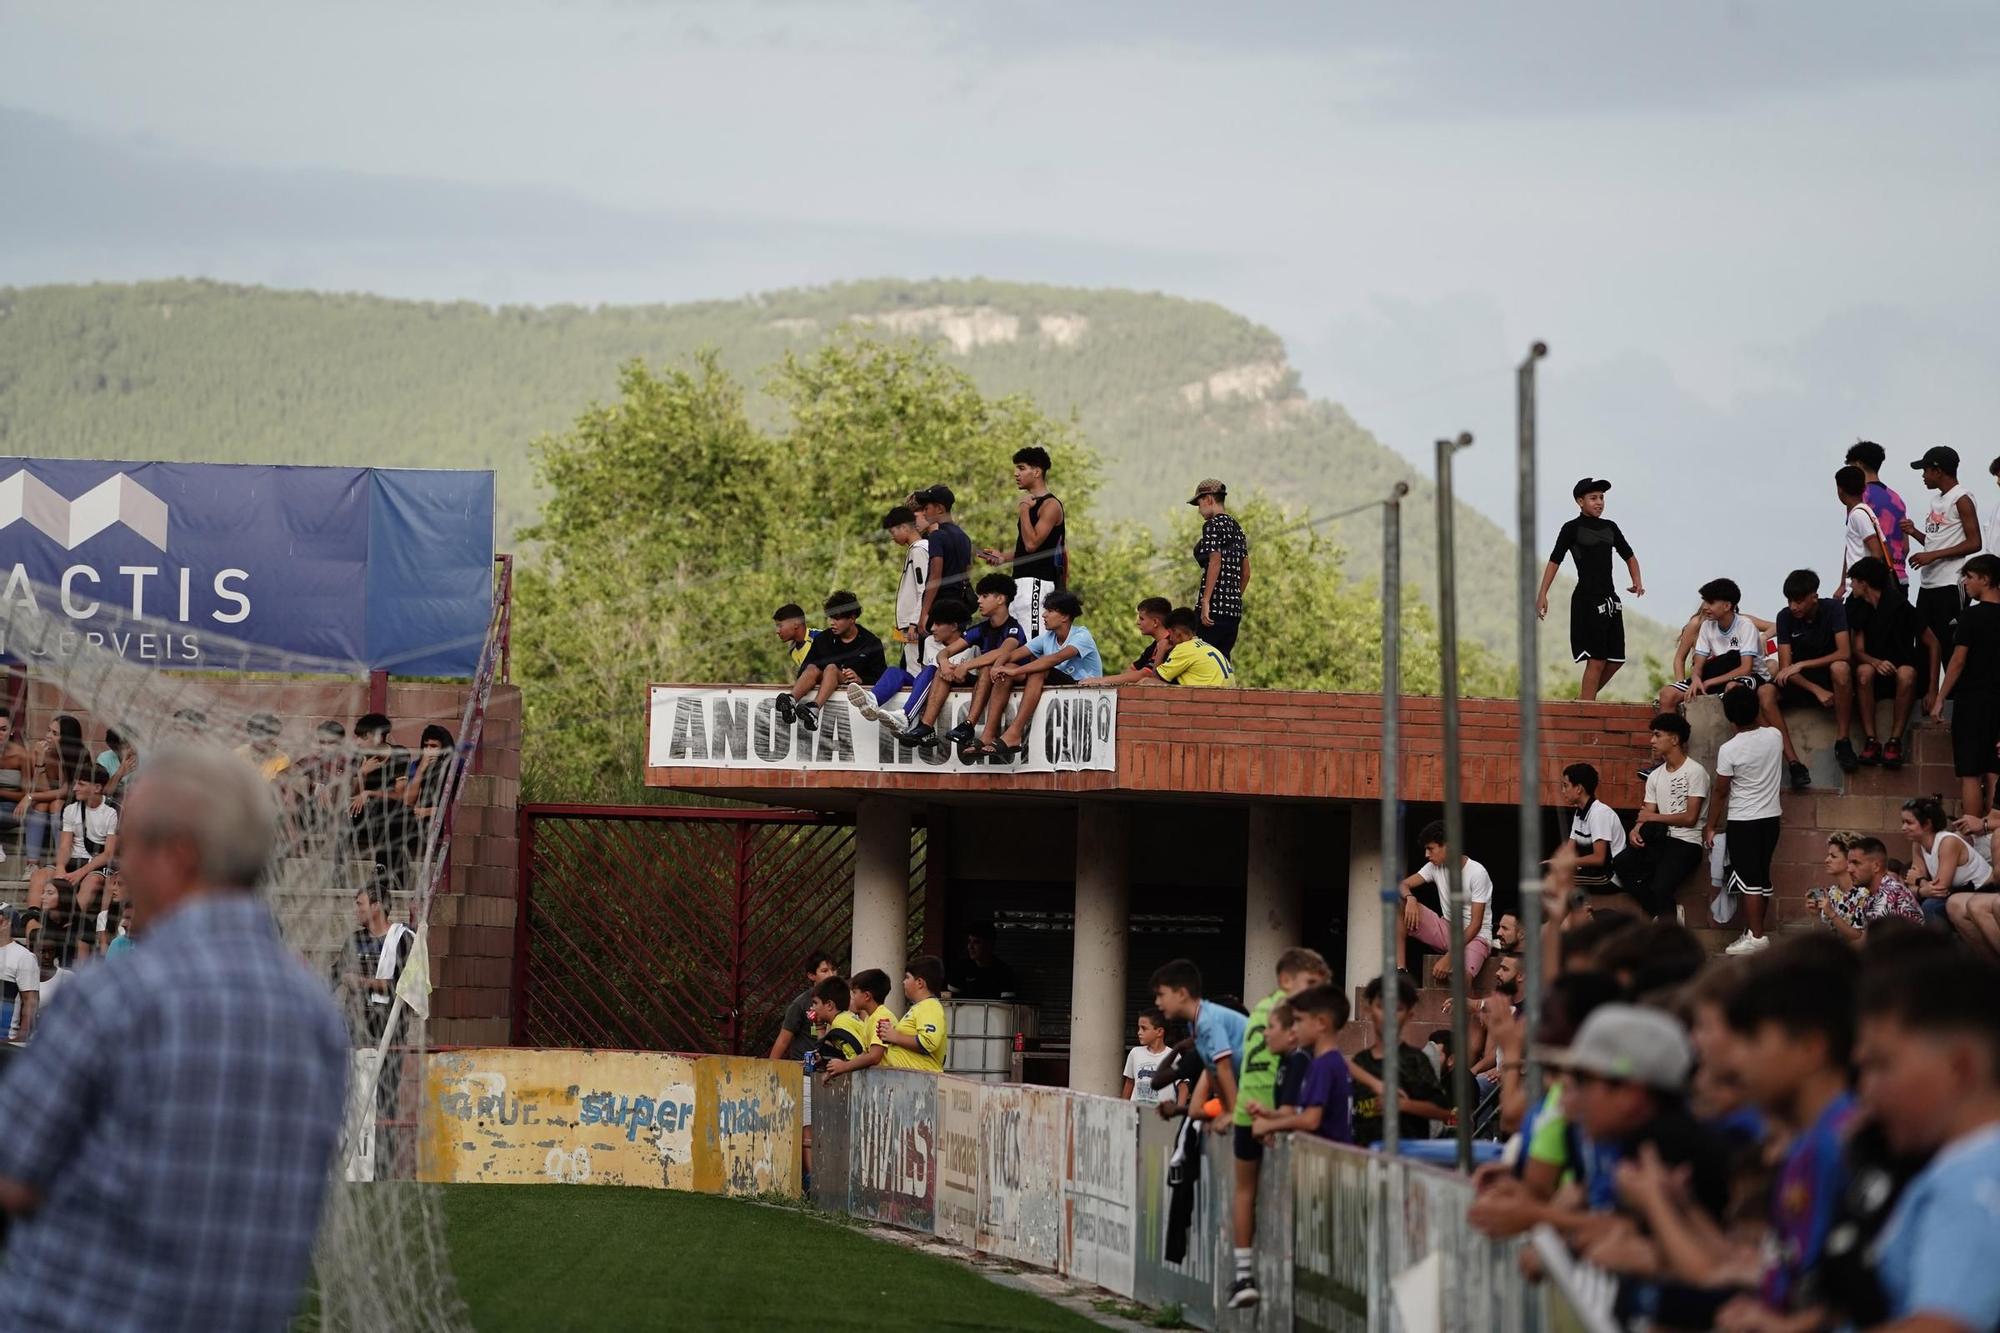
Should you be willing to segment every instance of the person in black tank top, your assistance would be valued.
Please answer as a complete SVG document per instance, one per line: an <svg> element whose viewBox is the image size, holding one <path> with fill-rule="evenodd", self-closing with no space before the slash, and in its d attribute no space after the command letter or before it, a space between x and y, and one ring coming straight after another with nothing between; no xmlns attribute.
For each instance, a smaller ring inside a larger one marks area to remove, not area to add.
<svg viewBox="0 0 2000 1333"><path fill-rule="evenodd" d="M981 549L980 558L989 565L1007 565L1016 579L1033 578L1053 583L1057 588L1066 588L1068 572L1065 509L1060 499L1047 492L1046 479L1052 463L1046 450L1038 446L1026 446L1014 454L1015 485L1025 493L1017 509L1015 546L1011 558L996 548Z"/></svg>

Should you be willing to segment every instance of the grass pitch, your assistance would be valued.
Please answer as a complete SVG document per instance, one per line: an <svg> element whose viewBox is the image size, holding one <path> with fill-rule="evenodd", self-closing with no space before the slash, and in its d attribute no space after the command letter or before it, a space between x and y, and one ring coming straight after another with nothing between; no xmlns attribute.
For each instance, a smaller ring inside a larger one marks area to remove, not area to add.
<svg viewBox="0 0 2000 1333"><path fill-rule="evenodd" d="M566 1330L651 1329L810 1330L865 1328L871 1333L925 1330L1026 1330L1035 1333L1091 1333L1094 1323L1025 1292L1004 1287L959 1264L875 1240L853 1229L801 1211L691 1193L605 1186L465 1185L443 1187L450 1253L459 1288L480 1333L561 1333Z"/></svg>

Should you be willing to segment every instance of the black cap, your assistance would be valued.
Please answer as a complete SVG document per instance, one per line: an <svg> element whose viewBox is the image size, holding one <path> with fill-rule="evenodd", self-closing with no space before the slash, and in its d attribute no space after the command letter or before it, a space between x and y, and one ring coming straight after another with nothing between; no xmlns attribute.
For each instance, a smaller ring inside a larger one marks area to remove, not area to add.
<svg viewBox="0 0 2000 1333"><path fill-rule="evenodd" d="M1586 477L1577 481L1573 489L1573 498L1580 498L1587 494L1596 492L1600 493L1608 491L1611 487L1611 482L1604 479L1594 479Z"/></svg>
<svg viewBox="0 0 2000 1333"><path fill-rule="evenodd" d="M954 507L956 497L949 487L942 483L916 492L912 498L919 505L935 504L948 511Z"/></svg>
<svg viewBox="0 0 2000 1333"><path fill-rule="evenodd" d="M1954 449L1946 446L1936 446L1927 450L1920 459L1913 461L1910 465L1914 471L1934 467L1949 474L1956 474L1960 464L1960 457Z"/></svg>

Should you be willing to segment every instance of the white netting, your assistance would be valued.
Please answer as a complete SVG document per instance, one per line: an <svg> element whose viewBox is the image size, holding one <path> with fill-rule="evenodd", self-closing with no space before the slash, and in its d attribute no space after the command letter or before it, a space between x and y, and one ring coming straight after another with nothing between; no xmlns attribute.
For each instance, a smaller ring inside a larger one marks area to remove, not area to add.
<svg viewBox="0 0 2000 1333"><path fill-rule="evenodd" d="M25 760L31 793L52 756L57 773L98 760L107 727L135 749L140 773L147 750L173 738L251 747L247 756L270 767L286 813L280 852L269 869L265 890L285 937L346 1009L356 1051L348 1131L315 1255L314 1288L301 1328L459 1332L470 1328L449 1264L438 1190L416 1181L429 973L425 924L445 873L453 804L478 741L507 609L498 604L481 668L456 718L396 719L394 749L358 744L353 724L370 710L367 672L356 665L309 659L201 634L198 670L168 670L123 655L186 643L186 627L94 616L90 635L50 609L62 606L55 589L12 587L0 611L0 654L28 677L28 691L13 720L17 749L0 750L0 783ZM11 830L0 899L30 911L22 922L46 962L83 968L128 925L141 948L145 922L125 922L117 878L91 885L92 903L52 865L54 846L41 844L38 872L30 861L35 829ZM389 920L412 931L402 983L390 1004L371 1003L367 991L336 979L365 975L356 938L378 938L358 917L356 896L378 884ZM426 721L446 726L453 742L426 761L415 729ZM64 745L58 717L76 718L84 746ZM398 776L417 798L394 799ZM343 725L339 739L322 730L327 721ZM117 1281L115 1270L89 1280Z"/></svg>

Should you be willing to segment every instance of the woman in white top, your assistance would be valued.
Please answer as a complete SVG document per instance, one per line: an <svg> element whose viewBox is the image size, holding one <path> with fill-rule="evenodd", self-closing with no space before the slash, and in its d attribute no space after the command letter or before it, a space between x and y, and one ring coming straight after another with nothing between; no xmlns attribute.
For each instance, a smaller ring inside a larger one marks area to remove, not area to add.
<svg viewBox="0 0 2000 1333"><path fill-rule="evenodd" d="M1945 916L1945 901L1952 893L1973 890L1986 883L1993 868L1964 837L1950 829L1940 801L1934 797L1919 797L1903 803L1900 828L1912 841L1912 873L1909 886L1917 895L1928 920Z"/></svg>

